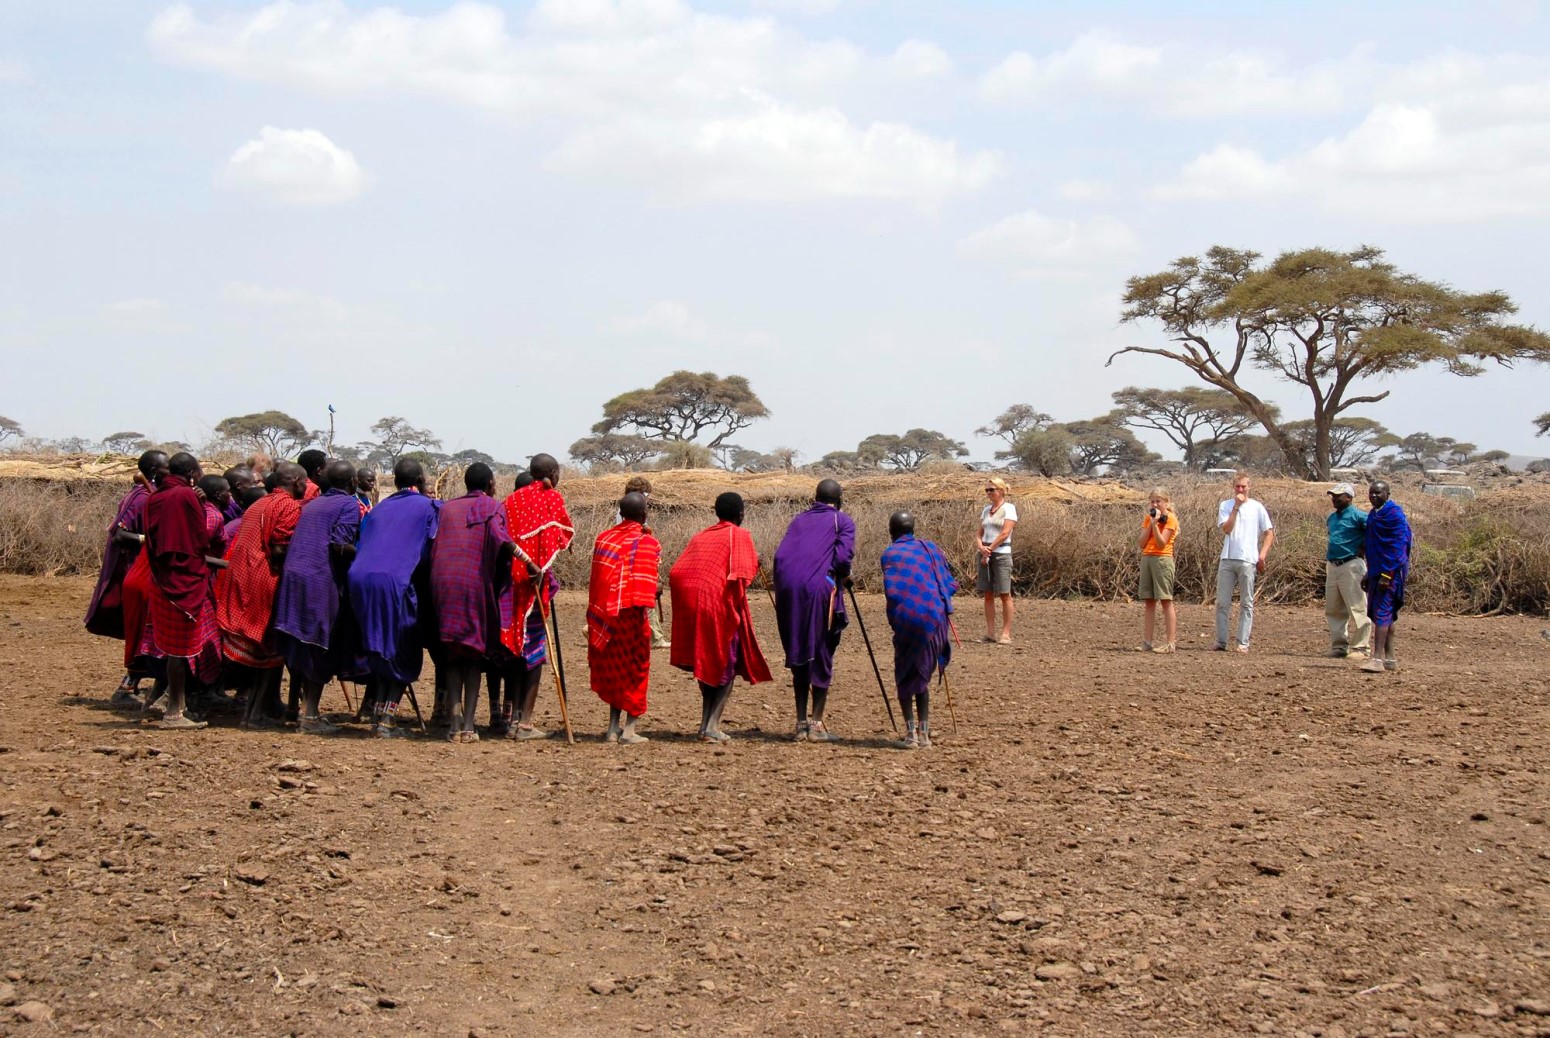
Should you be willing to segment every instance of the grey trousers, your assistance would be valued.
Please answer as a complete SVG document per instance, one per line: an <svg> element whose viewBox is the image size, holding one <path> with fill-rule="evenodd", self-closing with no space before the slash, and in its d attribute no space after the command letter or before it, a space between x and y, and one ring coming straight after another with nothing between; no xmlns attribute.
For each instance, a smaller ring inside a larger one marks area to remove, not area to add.
<svg viewBox="0 0 1550 1038"><path fill-rule="evenodd" d="M1256 570L1254 562L1223 559L1219 561L1216 595L1216 647L1227 647L1233 594L1236 587L1240 604L1236 640L1237 644L1244 646L1249 645L1253 619Z"/></svg>

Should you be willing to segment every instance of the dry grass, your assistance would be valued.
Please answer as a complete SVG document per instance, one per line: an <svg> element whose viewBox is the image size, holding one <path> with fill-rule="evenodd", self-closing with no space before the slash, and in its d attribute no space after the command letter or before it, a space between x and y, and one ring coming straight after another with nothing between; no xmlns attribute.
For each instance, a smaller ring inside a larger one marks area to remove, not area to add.
<svg viewBox="0 0 1550 1038"><path fill-rule="evenodd" d="M1412 518L1419 545L1409 595L1412 608L1463 613L1544 613L1550 602L1550 495L1542 485L1491 491L1468 503L1418 493L1415 487L1396 486L1395 494ZM1111 482L1046 481L1021 477L1012 482L1021 518L1015 535L1014 586L1020 595L1129 601L1137 584L1139 527L1146 490ZM0 480L0 571L26 574L95 572L116 501L128 484L90 480ZM878 559L886 543L889 513L905 508L915 513L920 534L942 543L964 588L973 591L973 549L984 476L968 473L938 473L919 476L873 476L846 480L846 508L857 522L859 546L855 576L862 590L880 590ZM771 557L791 517L809 502L815 478L804 474L741 475L704 470L653 474L653 526L672 560L693 533L715 521L710 507L717 492L735 488L749 500L746 524L765 559ZM1278 534L1269 571L1261 583L1261 601L1302 605L1322 595L1326 504L1323 484L1262 480L1255 487L1276 521ZM1213 595L1220 542L1213 520L1227 488L1217 482L1175 483L1170 486L1182 526L1177 546L1177 593L1183 601L1206 601ZM560 560L557 572L569 587L585 584L590 558L584 547L613 522L624 475L563 482L578 529L577 550Z"/></svg>

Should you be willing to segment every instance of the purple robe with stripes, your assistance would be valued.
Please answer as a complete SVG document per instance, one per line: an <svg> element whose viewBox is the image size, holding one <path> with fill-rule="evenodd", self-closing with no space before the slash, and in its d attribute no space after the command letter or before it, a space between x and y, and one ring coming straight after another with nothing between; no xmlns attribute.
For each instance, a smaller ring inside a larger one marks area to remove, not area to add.
<svg viewBox="0 0 1550 1038"><path fill-rule="evenodd" d="M337 674L354 673L349 663L354 656L352 624L340 618L349 612L345 593L347 565L333 549L335 545L355 545L360 533L360 511L352 494L332 488L302 507L296 529L289 544L276 592L273 624L277 637L276 642L291 669L308 680L325 682Z"/></svg>
<svg viewBox="0 0 1550 1038"><path fill-rule="evenodd" d="M430 587L439 641L461 656L489 659L501 648L502 598L511 580L511 565L502 563L501 546L512 542L502 504L479 490L443 503L430 561Z"/></svg>
<svg viewBox="0 0 1550 1038"><path fill-rule="evenodd" d="M125 638L122 598L122 582L140 550L139 545L120 544L114 536L120 529L139 534L145 533L145 509L152 492L137 482L120 503L115 518L110 526L98 583L92 597L85 619L85 627L92 634L120 639Z"/></svg>
<svg viewBox="0 0 1550 1038"><path fill-rule="evenodd" d="M817 502L794 517L774 556L775 611L788 669L809 664L811 684L827 689L832 679L833 655L841 632L847 623L843 594L835 575L835 568L852 561L855 549L855 526L853 520L833 504Z"/></svg>
<svg viewBox="0 0 1550 1038"><path fill-rule="evenodd" d="M424 642L420 623L422 582L415 579L418 571L424 574L438 526L439 503L407 488L381 501L362 521L358 553L349 570L349 596L371 673L388 680L407 683L418 679L423 665Z"/></svg>

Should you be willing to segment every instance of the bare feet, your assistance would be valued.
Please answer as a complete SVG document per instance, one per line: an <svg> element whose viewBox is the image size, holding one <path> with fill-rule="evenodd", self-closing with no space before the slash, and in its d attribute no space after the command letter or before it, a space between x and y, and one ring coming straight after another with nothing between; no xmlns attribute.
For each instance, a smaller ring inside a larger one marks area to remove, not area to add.
<svg viewBox="0 0 1550 1038"><path fill-rule="evenodd" d="M648 738L632 731L622 732L617 741L622 745L633 745L646 743L650 741Z"/></svg>

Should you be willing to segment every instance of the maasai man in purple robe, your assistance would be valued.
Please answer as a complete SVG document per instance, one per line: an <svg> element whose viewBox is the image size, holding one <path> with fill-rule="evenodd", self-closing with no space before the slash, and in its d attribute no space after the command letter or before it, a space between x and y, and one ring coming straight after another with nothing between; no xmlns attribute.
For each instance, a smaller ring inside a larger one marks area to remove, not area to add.
<svg viewBox="0 0 1550 1038"><path fill-rule="evenodd" d="M1364 547L1367 567L1366 583L1368 611L1373 627L1373 649L1371 658L1361 667L1363 671L1376 673L1398 670L1394 649L1394 625L1403 604L1413 544L1413 535L1408 519L1401 507L1390 499L1390 487L1385 481L1370 484L1368 497L1372 508L1368 513Z"/></svg>
<svg viewBox="0 0 1550 1038"><path fill-rule="evenodd" d="M334 676L355 676L356 639L346 591L347 575L360 533L360 511L354 496L354 466L336 459L325 470L326 491L303 507L288 549L276 594L274 617L276 644L293 675L301 681L300 731L325 735L338 730L318 713L323 689Z"/></svg>
<svg viewBox="0 0 1550 1038"><path fill-rule="evenodd" d="M348 572L349 597L371 673L380 680L380 697L372 704L374 734L385 739L399 734L393 724L399 703L408 685L419 677L423 665L424 645L420 620L422 595L427 595L430 548L437 533L439 503L424 494L425 477L420 463L404 458L394 466L394 480L397 492L377 505L363 522L356 557Z"/></svg>
<svg viewBox="0 0 1550 1038"><path fill-rule="evenodd" d="M443 503L430 561L430 591L439 642L445 653L448 684L452 705L449 742L478 742L475 724L481 676L498 653L506 651L502 645L502 598L510 583L515 544L508 530L503 504L494 499L495 477L489 465L481 462L468 466L464 478L466 495ZM500 717L491 716L492 734L501 734Z"/></svg>
<svg viewBox="0 0 1550 1038"><path fill-rule="evenodd" d="M793 680L797 718L795 740L829 742L838 738L826 729L823 720L833 673L834 654L847 621L842 587L848 582L855 549L855 524L840 508L842 489L837 480L825 479L818 484L813 505L793 518L772 560L777 625ZM811 721L808 714L809 690L811 694Z"/></svg>
<svg viewBox="0 0 1550 1038"><path fill-rule="evenodd" d="M938 672L944 673L951 657L952 599L958 587L940 547L931 542L916 539L914 517L905 511L890 516L889 529L892 542L881 558L887 615L893 634L896 689L908 728L903 748L930 747L929 694L932 677Z"/></svg>
<svg viewBox="0 0 1550 1038"><path fill-rule="evenodd" d="M123 640L126 636L122 591L124 579L139 553L144 532L145 507L157 480L167 473L168 456L164 452L152 450L143 453L138 462L139 475L130 491L121 501L114 519L109 528L99 579L85 617L85 627L91 634ZM135 669L128 669L109 702L116 707L139 707L138 683L147 674Z"/></svg>

